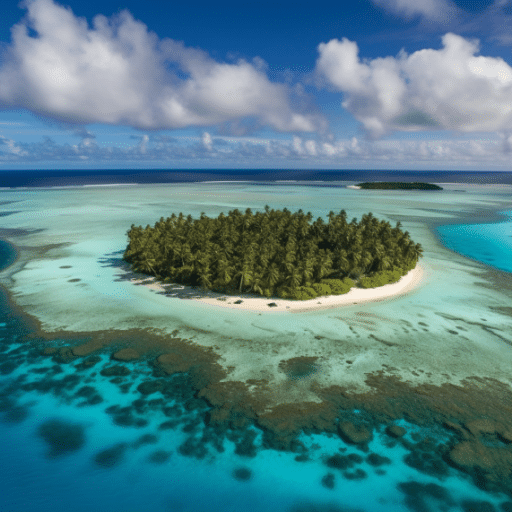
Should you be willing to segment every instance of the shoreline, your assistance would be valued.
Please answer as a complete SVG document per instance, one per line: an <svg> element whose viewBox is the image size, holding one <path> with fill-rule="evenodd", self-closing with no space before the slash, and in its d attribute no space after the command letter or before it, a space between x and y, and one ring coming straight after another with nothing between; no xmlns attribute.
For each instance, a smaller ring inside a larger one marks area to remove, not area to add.
<svg viewBox="0 0 512 512"><path fill-rule="evenodd" d="M397 282L376 288L363 289L354 287L348 293L341 295L324 296L304 301L298 301L275 298L257 297L248 294L230 295L210 291L202 292L185 285L175 284L164 284L156 281L154 277L149 277L145 279L130 279L133 284L144 286L160 294L164 294L170 298L177 298L183 300L192 300L201 304L216 307L255 312L282 312L299 313L340 307L385 300L403 295L417 288L423 279L425 271L421 265L417 264L415 268L410 271Z"/></svg>

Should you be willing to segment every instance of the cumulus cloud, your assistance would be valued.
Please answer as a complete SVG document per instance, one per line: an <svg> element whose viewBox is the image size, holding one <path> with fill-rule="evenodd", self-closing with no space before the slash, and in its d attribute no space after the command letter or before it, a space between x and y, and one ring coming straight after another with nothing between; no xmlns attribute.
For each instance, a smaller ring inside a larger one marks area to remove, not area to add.
<svg viewBox="0 0 512 512"><path fill-rule="evenodd" d="M250 117L255 118L258 123L282 131L314 131L326 126L323 117L314 111L300 111L292 106L293 90L288 85L270 82L260 58L253 63L241 60L236 63L217 62L200 50L188 48L181 43L168 39L161 40L126 10L111 18L97 15L91 28L84 19L76 17L71 10L48 0L27 0L27 17L12 28L12 42L4 52L0 69L0 104L5 108L22 107L43 116L74 124L100 123L127 125L140 129L165 129L213 125Z"/></svg>
<svg viewBox="0 0 512 512"><path fill-rule="evenodd" d="M371 137L377 138L390 131L397 130L446 129L466 132L477 131L512 131L512 68L501 58L478 55L479 43L448 32L442 39L443 48L419 50L409 55L403 52L397 56L364 60L359 59L357 43L345 39L341 40L334 39L318 46L319 55L315 71L333 88L344 93L342 105L358 119Z"/></svg>
<svg viewBox="0 0 512 512"><path fill-rule="evenodd" d="M459 11L454 3L448 0L371 0L377 5L397 15L406 19L414 18L420 16L429 20L442 21L448 21Z"/></svg>

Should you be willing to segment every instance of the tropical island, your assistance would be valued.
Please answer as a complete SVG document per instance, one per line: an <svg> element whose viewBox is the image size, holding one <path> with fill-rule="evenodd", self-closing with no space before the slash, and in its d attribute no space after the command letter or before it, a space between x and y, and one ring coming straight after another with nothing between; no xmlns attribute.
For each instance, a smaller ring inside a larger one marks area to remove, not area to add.
<svg viewBox="0 0 512 512"><path fill-rule="evenodd" d="M439 186L434 184L419 182L366 182L357 184L356 187L366 190L444 190Z"/></svg>
<svg viewBox="0 0 512 512"><path fill-rule="evenodd" d="M129 241L123 257L134 271L150 275L165 283L178 283L228 294L251 293L266 297L278 296L283 299L308 300L321 296L346 294L352 287L373 288L396 282L415 267L422 253L421 245L413 242L407 231L403 231L399 222L393 228L389 222L377 219L370 213L363 215L360 221L355 218L348 222L344 209L337 214L332 211L328 213L328 222L319 216L313 223L313 215L299 210L293 213L287 209L275 210L266 205L263 212L254 213L248 208L243 215L237 208L213 219L202 213L199 219L174 213L167 219L161 218L152 228L132 225L127 234Z"/></svg>

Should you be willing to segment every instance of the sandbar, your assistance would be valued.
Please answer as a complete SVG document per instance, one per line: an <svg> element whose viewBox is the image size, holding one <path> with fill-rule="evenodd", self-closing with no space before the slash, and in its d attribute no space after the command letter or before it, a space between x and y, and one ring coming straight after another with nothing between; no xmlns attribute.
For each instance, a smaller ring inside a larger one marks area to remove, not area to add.
<svg viewBox="0 0 512 512"><path fill-rule="evenodd" d="M424 269L418 263L415 268L410 271L397 282L379 287L366 289L353 287L347 294L317 297L311 300L301 301L262 297L249 294L229 295L209 291L205 291L178 284L167 284L159 282L152 276L144 279L136 278L130 280L135 284L144 285L150 289L172 298L193 300L199 303L215 307L235 309L256 312L286 312L297 313L346 306L389 299L411 292L421 283L424 275Z"/></svg>

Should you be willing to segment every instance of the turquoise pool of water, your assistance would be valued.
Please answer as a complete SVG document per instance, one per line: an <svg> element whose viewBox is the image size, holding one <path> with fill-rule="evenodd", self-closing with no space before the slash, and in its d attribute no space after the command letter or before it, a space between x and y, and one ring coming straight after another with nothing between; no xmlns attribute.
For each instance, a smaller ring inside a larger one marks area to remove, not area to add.
<svg viewBox="0 0 512 512"><path fill-rule="evenodd" d="M504 219L498 222L481 224L454 224L439 226L437 230L442 241L445 246L458 253L491 266L507 272L512 272L512 211L502 212Z"/></svg>

